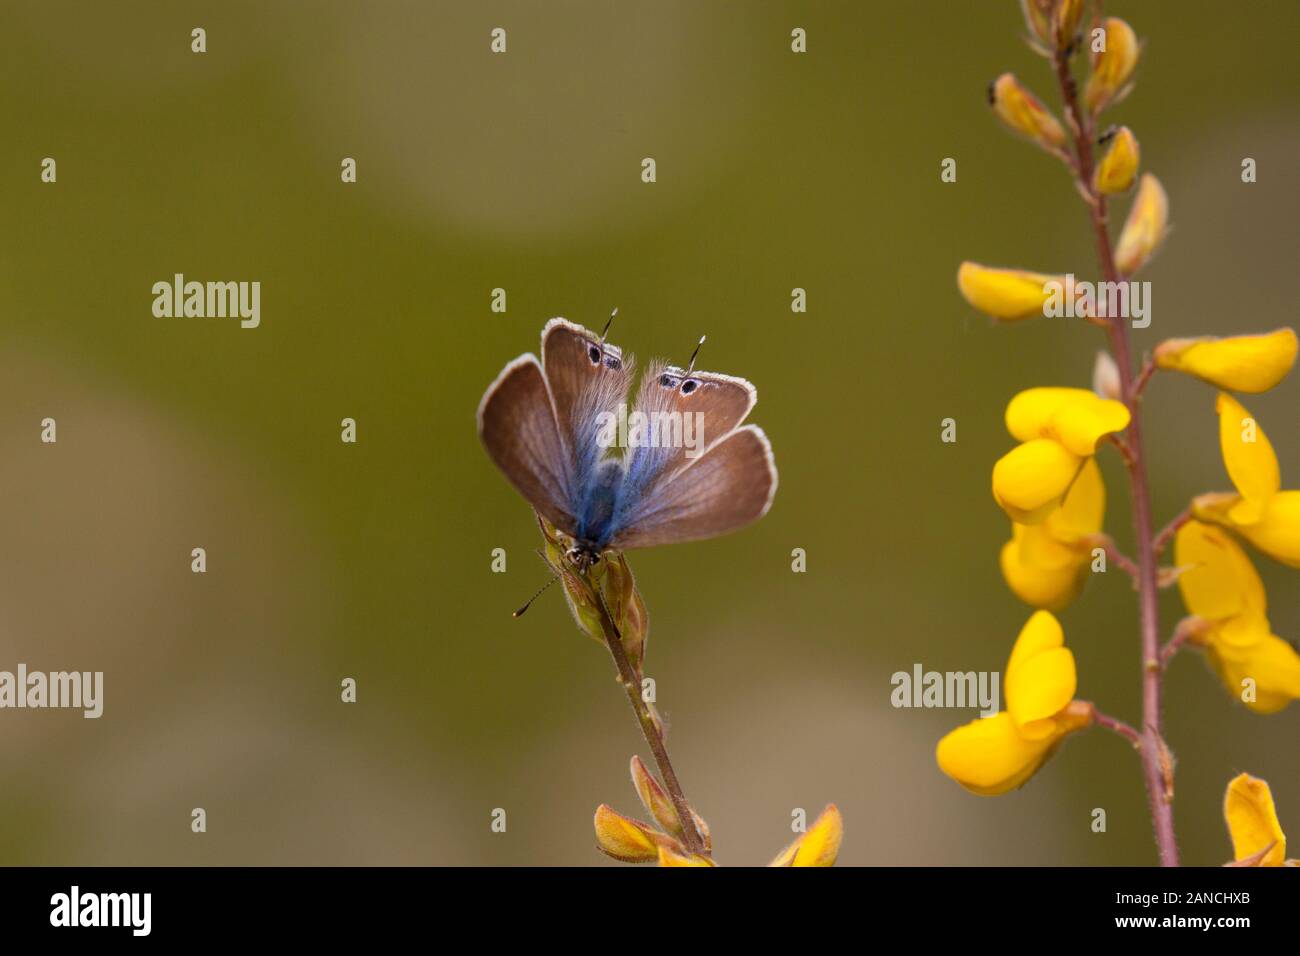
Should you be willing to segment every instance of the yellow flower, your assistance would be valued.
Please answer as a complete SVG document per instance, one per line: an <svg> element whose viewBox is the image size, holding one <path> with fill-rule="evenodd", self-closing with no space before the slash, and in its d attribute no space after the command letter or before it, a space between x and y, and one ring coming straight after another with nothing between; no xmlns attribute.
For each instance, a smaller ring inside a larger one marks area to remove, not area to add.
<svg viewBox="0 0 1300 956"><path fill-rule="evenodd" d="M1288 373L1296 362L1298 344L1296 332L1287 326L1270 333L1220 338L1215 337L1179 338L1163 341L1154 352L1158 368L1184 372L1226 390L1249 393L1259 393L1274 388Z"/></svg>
<svg viewBox="0 0 1300 956"><path fill-rule="evenodd" d="M1135 180L1140 161L1140 150L1138 142L1127 126L1121 126L1110 139L1108 148L1094 174L1094 186L1100 192L1106 194L1117 194L1127 191Z"/></svg>
<svg viewBox="0 0 1300 956"><path fill-rule="evenodd" d="M1029 90L1022 86L1012 73L1001 74L989 87L989 102L998 118L1010 129L1026 137L1050 152L1061 154L1067 143L1066 133L1058 121Z"/></svg>
<svg viewBox="0 0 1300 956"><path fill-rule="evenodd" d="M1136 33L1123 19L1108 16L1102 23L1106 49L1092 54L1091 72L1086 85L1084 98L1088 110L1094 114L1123 98L1129 90L1129 83L1138 61L1140 48Z"/></svg>
<svg viewBox="0 0 1300 956"><path fill-rule="evenodd" d="M1300 568L1300 490L1281 490L1280 467L1271 443L1257 421L1230 395L1220 393L1216 406L1220 421L1220 446L1226 468L1238 494L1214 493L1200 496L1193 501L1193 511L1198 518L1230 527L1263 553L1289 566Z"/></svg>
<svg viewBox="0 0 1300 956"><path fill-rule="evenodd" d="M711 857L712 847L710 832L703 819L692 811L695 827L703 842L703 853L694 853L687 849L682 826L671 798L638 757L634 756L631 762L631 773L634 785L643 804L657 823L658 827L624 816L603 804L596 811L594 823L598 849L617 860L634 863L657 861L660 867L711 867L716 865ZM836 861L843 834L842 819L836 805L830 804L807 831L779 854L770 866L832 866Z"/></svg>
<svg viewBox="0 0 1300 956"><path fill-rule="evenodd" d="M1060 505L1088 459L1094 455L1098 443L1105 435L1121 431L1129 425L1130 412L1121 402L1101 398L1089 390L1073 388L1033 388L1020 393L1007 405L1006 422L1009 432L1022 443L994 465L992 483L994 498L1013 521L1023 524L1039 524Z"/></svg>
<svg viewBox="0 0 1300 956"><path fill-rule="evenodd" d="M1300 865L1300 861L1286 859L1286 838L1278 819L1268 782L1242 772L1230 782L1225 793L1224 814L1233 846L1234 858L1237 862L1249 861L1247 865L1270 867Z"/></svg>
<svg viewBox="0 0 1300 956"><path fill-rule="evenodd" d="M958 285L963 296L974 308L994 318L1004 321L1014 321L1043 315L1045 304L1051 294L1047 287L1049 283L1056 283L1060 288L1064 285L1065 277L1042 274L1021 270L994 268L967 261L961 264L958 273Z"/></svg>
<svg viewBox="0 0 1300 956"><path fill-rule="evenodd" d="M1148 261L1161 244L1167 232L1168 222L1168 199L1162 186L1154 175L1146 173L1141 178L1137 193L1134 199L1115 250L1115 263L1122 274L1131 275Z"/></svg>
<svg viewBox="0 0 1300 956"><path fill-rule="evenodd" d="M1091 706L1072 700L1076 687L1076 670L1072 653L1064 645L1064 634L1058 621L1050 612L1040 610L1030 617L1014 645L1004 674L1007 709L990 718L978 718L950 732L937 743L936 759L941 770L971 792L987 796L1001 794L1020 786L1040 768L1066 735L1091 723Z"/></svg>
<svg viewBox="0 0 1300 956"><path fill-rule="evenodd" d="M1267 616L1267 599L1263 584L1245 552L1223 529L1194 520L1180 528L1175 539L1175 564L1182 570L1177 580L1188 612L1201 620L1192 633L1191 642L1207 649L1207 660L1231 695L1240 696L1247 707L1260 714L1276 713L1300 696L1300 655L1286 642L1272 633Z"/></svg>
<svg viewBox="0 0 1300 956"><path fill-rule="evenodd" d="M783 850L768 866L773 867L832 867L837 859L843 835L843 825L841 816L836 805L830 803L807 831Z"/></svg>
<svg viewBox="0 0 1300 956"><path fill-rule="evenodd" d="M1013 538L1003 546L1000 556L1000 566L1008 586L1023 601L1035 607L1054 611L1062 609L1077 597L1087 576L1092 537L1101 531L1105 508L1105 486L1095 459L1089 458L1060 506L1038 524L1028 525L1012 522Z"/></svg>

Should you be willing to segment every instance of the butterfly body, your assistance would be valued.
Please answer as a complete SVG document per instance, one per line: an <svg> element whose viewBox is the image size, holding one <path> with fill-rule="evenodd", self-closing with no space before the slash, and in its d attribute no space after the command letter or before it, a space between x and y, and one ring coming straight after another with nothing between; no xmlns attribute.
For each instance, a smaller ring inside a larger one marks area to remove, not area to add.
<svg viewBox="0 0 1300 956"><path fill-rule="evenodd" d="M769 443L759 427L741 424L756 401L756 389L742 378L652 363L641 381L630 417L638 422L629 447L610 444L611 424L626 419L634 366L632 358L582 326L557 318L547 323L542 332L542 360L528 353L510 362L484 394L478 410L478 432L490 457L534 509L573 542L569 558L586 566L607 552L710 537L743 527L767 512L776 491L777 475Z"/></svg>

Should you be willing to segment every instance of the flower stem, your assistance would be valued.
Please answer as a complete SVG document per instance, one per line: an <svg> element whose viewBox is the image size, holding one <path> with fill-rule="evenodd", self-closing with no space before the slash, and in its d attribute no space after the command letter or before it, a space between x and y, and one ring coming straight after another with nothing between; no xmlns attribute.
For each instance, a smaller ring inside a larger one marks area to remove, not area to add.
<svg viewBox="0 0 1300 956"><path fill-rule="evenodd" d="M1128 724L1116 718L1110 716L1098 710L1094 704L1090 704L1093 722L1099 726L1109 730L1124 738L1136 749L1140 751L1142 747L1142 738L1138 731Z"/></svg>
<svg viewBox="0 0 1300 956"><path fill-rule="evenodd" d="M1171 802L1172 788L1170 762L1160 758L1166 752L1161 733L1161 681L1158 602L1158 569L1154 545L1151 502L1142 435L1140 395L1136 388L1127 324L1118 316L1107 327L1111 348L1120 372L1122 393L1131 415L1126 438L1134 526L1137 545L1139 615L1140 619L1144 740L1140 752L1159 857L1163 867L1180 865ZM1092 119L1079 108L1077 88L1067 54L1058 51L1054 58L1057 78L1066 108L1072 120L1077 160L1075 167L1080 189L1091 199L1087 204L1103 277L1109 283L1123 280L1116 265L1107 225L1106 197L1093 188Z"/></svg>
<svg viewBox="0 0 1300 956"><path fill-rule="evenodd" d="M1156 537L1153 546L1154 551L1158 555L1162 554L1170 542L1181 528L1193 518L1192 510L1189 506L1165 526Z"/></svg>
<svg viewBox="0 0 1300 956"><path fill-rule="evenodd" d="M596 585L585 574L577 575L591 593L592 603L598 610L605 642L617 669L620 683L624 688L652 754L681 826L684 845L689 852L708 857L709 853L695 823L695 815L687 800L671 763L660 723L656 721L641 693L639 676L628 656L618 629Z"/></svg>

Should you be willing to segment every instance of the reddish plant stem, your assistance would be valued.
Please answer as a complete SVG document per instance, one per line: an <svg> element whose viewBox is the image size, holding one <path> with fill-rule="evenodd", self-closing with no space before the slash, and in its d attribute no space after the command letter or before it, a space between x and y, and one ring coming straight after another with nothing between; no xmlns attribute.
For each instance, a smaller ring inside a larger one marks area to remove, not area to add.
<svg viewBox="0 0 1300 956"><path fill-rule="evenodd" d="M1134 528L1137 543L1138 589L1141 648L1143 716L1143 742L1139 749L1160 861L1163 866L1180 865L1171 802L1172 784L1167 775L1173 773L1159 755L1166 752L1161 733L1161 680L1158 603L1158 571L1154 544L1151 502L1142 433L1140 396L1135 387L1134 370L1127 325L1122 317L1116 317L1107 328L1111 348L1120 372L1122 394L1132 417L1126 435ZM1104 280L1118 283L1122 278L1116 265L1107 225L1106 197L1093 188L1092 119L1079 108L1077 90L1067 54L1058 51L1054 59L1061 95L1072 120L1077 160L1075 168L1081 190L1091 198L1087 204Z"/></svg>
<svg viewBox="0 0 1300 956"><path fill-rule="evenodd" d="M1136 749L1140 751L1142 746L1142 736L1138 731L1128 724L1116 718L1110 716L1098 710L1094 704L1090 704L1093 722L1097 725L1113 732L1127 740Z"/></svg>
<svg viewBox="0 0 1300 956"><path fill-rule="evenodd" d="M624 688L678 817L686 849L691 853L707 857L709 852L697 827L694 815L671 763L661 726L655 719L641 694L640 679L628 656L617 626L599 593L597 585L585 574L577 575L590 592L591 602L598 610L605 642L617 669L620 683Z"/></svg>
<svg viewBox="0 0 1300 956"><path fill-rule="evenodd" d="M1153 544L1153 548L1157 556L1163 553L1169 543L1183 526L1194 517L1190 506L1168 523L1157 535Z"/></svg>
<svg viewBox="0 0 1300 956"><path fill-rule="evenodd" d="M1161 649L1160 664L1162 670L1167 668L1172 659L1186 642L1203 631L1205 623L1201 618L1194 616L1188 616L1181 620L1176 627L1174 633Z"/></svg>

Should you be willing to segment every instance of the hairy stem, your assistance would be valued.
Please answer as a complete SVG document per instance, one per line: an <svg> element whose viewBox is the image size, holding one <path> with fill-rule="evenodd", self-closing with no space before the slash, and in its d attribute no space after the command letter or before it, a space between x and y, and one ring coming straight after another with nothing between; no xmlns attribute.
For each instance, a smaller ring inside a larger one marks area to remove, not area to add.
<svg viewBox="0 0 1300 956"><path fill-rule="evenodd" d="M1171 762L1160 755L1167 754L1161 733L1161 681L1158 602L1158 569L1154 544L1151 502L1142 434L1140 395L1136 386L1127 326L1122 317L1113 317L1107 328L1111 349L1119 369L1123 398L1131 413L1126 442L1137 553L1143 711L1143 745L1139 748L1160 861L1163 866L1180 865L1171 802ZM1103 278L1110 283L1123 280L1116 265L1107 225L1106 199L1093 186L1092 119L1079 108L1076 85L1066 53L1058 52L1054 57L1057 78L1065 106L1072 120L1077 161L1074 165L1080 189L1088 199L1088 207Z"/></svg>
<svg viewBox="0 0 1300 956"><path fill-rule="evenodd" d="M685 796L670 760L661 726L655 719L642 696L639 677L628 656L618 629L597 587L585 573L579 576L591 594L592 604L598 609L605 642L617 669L620 683L624 688L652 754L681 826L685 847L690 853L706 856L710 855L695 823L695 816Z"/></svg>
<svg viewBox="0 0 1300 956"><path fill-rule="evenodd" d="M1142 747L1142 738L1140 733L1130 725L1116 718L1110 716L1098 710L1094 704L1090 704L1093 722L1097 725L1113 732L1127 740L1136 749L1140 751Z"/></svg>

